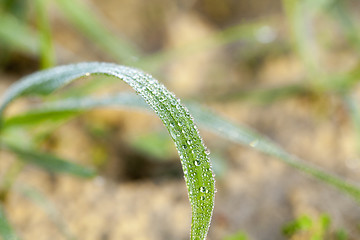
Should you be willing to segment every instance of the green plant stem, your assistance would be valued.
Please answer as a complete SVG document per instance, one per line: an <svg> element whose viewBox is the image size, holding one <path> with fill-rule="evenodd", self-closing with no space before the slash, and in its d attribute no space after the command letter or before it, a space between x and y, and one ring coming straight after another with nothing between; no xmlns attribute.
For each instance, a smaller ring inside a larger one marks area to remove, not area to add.
<svg viewBox="0 0 360 240"><path fill-rule="evenodd" d="M55 57L54 48L51 31L50 25L50 21L49 17L47 13L49 9L48 4L49 6L49 1L47 0L34 0L36 11L36 15L37 25L40 35L40 46L41 60L40 65L41 63L41 68L44 69L52 67L55 65Z"/></svg>
<svg viewBox="0 0 360 240"><path fill-rule="evenodd" d="M309 2L304 0L303 1L295 0L282 0L284 10L286 14L289 25L289 30L291 34L294 48L302 60L305 66L307 71L311 77L317 79L321 77L320 66L319 67L320 59L319 55L316 42L314 37L314 33L312 21L313 13L313 8L309 7Z"/></svg>

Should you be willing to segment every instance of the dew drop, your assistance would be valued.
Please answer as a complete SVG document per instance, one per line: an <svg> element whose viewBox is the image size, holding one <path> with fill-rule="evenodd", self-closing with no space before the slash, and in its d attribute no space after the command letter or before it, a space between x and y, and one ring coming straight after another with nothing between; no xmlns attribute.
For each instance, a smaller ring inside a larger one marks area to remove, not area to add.
<svg viewBox="0 0 360 240"><path fill-rule="evenodd" d="M208 155L210 155L210 152L208 148L205 149L205 154Z"/></svg>
<svg viewBox="0 0 360 240"><path fill-rule="evenodd" d="M170 134L173 139L176 139L176 134L172 131L170 131Z"/></svg>
<svg viewBox="0 0 360 240"><path fill-rule="evenodd" d="M255 140L249 143L251 144L248 144L252 147L256 147L258 145L259 141L257 138L256 140Z"/></svg>
<svg viewBox="0 0 360 240"><path fill-rule="evenodd" d="M206 192L206 188L204 187L200 187L200 192L205 193Z"/></svg>
<svg viewBox="0 0 360 240"><path fill-rule="evenodd" d="M194 162L195 166L200 166L201 164L202 163L198 160L195 160Z"/></svg>
<svg viewBox="0 0 360 240"><path fill-rule="evenodd" d="M183 144L185 145L182 145L183 150L184 149L187 149L187 145Z"/></svg>
<svg viewBox="0 0 360 240"><path fill-rule="evenodd" d="M165 97L164 96L160 96L159 99L160 102L164 102L165 101Z"/></svg>
<svg viewBox="0 0 360 240"><path fill-rule="evenodd" d="M205 200L205 196L201 196L200 198L203 202Z"/></svg>

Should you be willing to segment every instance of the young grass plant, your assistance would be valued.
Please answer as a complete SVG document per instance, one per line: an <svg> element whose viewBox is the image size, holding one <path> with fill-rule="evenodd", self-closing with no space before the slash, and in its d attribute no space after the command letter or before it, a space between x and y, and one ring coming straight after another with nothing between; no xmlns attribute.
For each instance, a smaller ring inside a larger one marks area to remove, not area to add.
<svg viewBox="0 0 360 240"><path fill-rule="evenodd" d="M147 109L149 105L161 119L168 130L177 147L183 167L185 179L187 184L192 211L191 239L205 239L208 231L214 204L215 187L213 174L208 156L208 152L204 146L193 120L188 111L173 94L149 75L138 70L131 68L108 63L98 63L83 63L58 67L33 74L14 85L4 95L3 102L0 106L1 134L6 136L6 132L19 126L38 124L47 119L67 119L80 113L97 107L108 106L116 106L141 109ZM358 186L308 163L284 150L272 141L250 129L232 123L195 103L188 103L187 105L200 125L218 135L237 143L249 146L259 151L275 157L287 164L335 187L359 201L360 197L360 191ZM88 76L94 74L101 76L105 79L111 75L124 81L134 88L140 97L133 94L121 94L97 98L92 97L72 98L43 104L29 112L6 118L3 115L6 106L18 97L32 95L47 95L59 88L83 76ZM84 177L91 177L94 173L79 166L61 159L22 148L11 143L1 136L0 141L0 146L9 150L32 163L52 171L61 171Z"/></svg>
<svg viewBox="0 0 360 240"><path fill-rule="evenodd" d="M188 190L190 202L192 209L191 240L196 240L205 239L208 231L213 211L215 191L215 182L208 151L205 147L197 129L189 112L171 92L151 76L138 70L131 68L108 63L82 63L78 64L63 66L32 74L13 86L4 96L3 102L0 106L0 113L1 119L5 107L12 101L20 96L31 95L46 95L78 78L82 76L88 76L92 74L98 74L106 76L113 76L122 80L130 85L145 101L155 112L160 118L168 130L178 150L180 157ZM14 148L16 153L18 149Z"/></svg>

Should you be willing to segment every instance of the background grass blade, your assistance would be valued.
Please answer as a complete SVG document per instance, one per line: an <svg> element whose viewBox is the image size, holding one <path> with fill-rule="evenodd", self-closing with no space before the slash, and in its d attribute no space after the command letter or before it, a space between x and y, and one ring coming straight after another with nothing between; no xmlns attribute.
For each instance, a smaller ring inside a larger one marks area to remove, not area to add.
<svg viewBox="0 0 360 240"><path fill-rule="evenodd" d="M24 95L49 93L66 84L82 76L87 76L93 74L116 77L128 83L150 106L160 118L168 130L178 150L180 157L188 190L190 202L192 209L191 240L205 239L210 225L214 203L215 189L215 182L208 153L199 134L198 130L193 121L188 111L172 93L151 76L138 70L132 68L106 63L81 63L72 65L63 66L40 72L30 75L12 87L4 96L2 105L0 107L0 116L7 105L16 98Z"/></svg>
<svg viewBox="0 0 360 240"><path fill-rule="evenodd" d="M294 155L288 153L272 141L248 128L234 124L220 117L196 104L190 104L192 105L187 105L200 124L207 129L234 142L251 147L259 151L278 158L287 164L320 180L329 184L350 195L358 201L360 201L360 187L353 183L344 180L339 177L306 162Z"/></svg>
<svg viewBox="0 0 360 240"><path fill-rule="evenodd" d="M234 124L203 107L194 103L187 103L186 105L190 110L200 126L216 134L232 141L236 143L251 147L259 151L282 160L285 163L305 173L339 189L353 197L360 202L360 187L353 183L345 181L339 177L320 169L293 155L288 153L272 141L250 129L239 125ZM66 113L71 111L75 114L94 108L102 106L114 106L127 107L133 109L148 109L148 107L140 97L129 93L123 93L120 95L108 96L101 98L94 98L88 97L80 99L70 99L46 104L36 110L32 110L22 115L12 117L5 121L5 127L13 125L10 122L17 122L18 126L26 125L28 117L42 122L48 114L62 115L62 111Z"/></svg>
<svg viewBox="0 0 360 240"><path fill-rule="evenodd" d="M56 0L57 4L59 5L62 10L64 14L73 25L77 27L80 31L90 39L96 43L111 56L116 60L122 63L127 63L135 61L133 60L139 58L140 54L134 45L127 41L122 38L117 37L114 33L111 33L106 26L109 24L104 24L99 18L99 14L97 13L89 6L77 0Z"/></svg>
<svg viewBox="0 0 360 240"><path fill-rule="evenodd" d="M1 25L0 30L0 42L7 46L13 50L18 50L34 56L38 55L39 51L38 41L37 38L37 34L33 31L26 25L12 15L8 13L4 12L0 12L0 21Z"/></svg>
<svg viewBox="0 0 360 240"><path fill-rule="evenodd" d="M21 114L5 119L3 125L3 129L10 127L21 127L29 125L37 124L47 120L51 117L52 121L59 119L59 120L74 116L84 111L90 110L94 108L106 106L115 106L113 107L121 106L122 108L127 107L130 109L149 109L147 104L139 97L132 94L126 93L121 93L119 94L105 97L97 98L86 97L82 98L71 98L41 105L35 108L28 112Z"/></svg>
<svg viewBox="0 0 360 240"><path fill-rule="evenodd" d="M0 205L0 235L2 238L2 240L19 240L11 226L6 217L5 212L1 204Z"/></svg>
<svg viewBox="0 0 360 240"><path fill-rule="evenodd" d="M20 160L25 162L30 163L47 170L51 172L64 173L70 174L75 176L87 178L96 176L96 173L93 169L76 164L54 156L47 154L42 153L32 150L18 147L18 146L11 145L0 142L0 148L8 150L14 153L19 156Z"/></svg>
<svg viewBox="0 0 360 240"><path fill-rule="evenodd" d="M46 0L35 0L34 3L36 11L37 22L37 26L39 30L40 36L40 42L41 58L40 60L41 68L45 69L54 66L55 62L55 55L53 42L52 37L50 24L50 20L48 14L48 7L50 2Z"/></svg>

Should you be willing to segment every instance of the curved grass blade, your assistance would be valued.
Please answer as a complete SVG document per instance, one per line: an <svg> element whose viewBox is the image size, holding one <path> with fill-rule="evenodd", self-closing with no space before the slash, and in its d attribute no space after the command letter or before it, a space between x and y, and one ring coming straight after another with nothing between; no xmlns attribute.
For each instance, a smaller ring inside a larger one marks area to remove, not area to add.
<svg viewBox="0 0 360 240"><path fill-rule="evenodd" d="M14 153L24 162L30 163L47 170L51 172L64 173L70 174L78 177L89 178L96 176L96 172L93 169L76 164L57 157L32 150L18 147L13 145L7 144L3 142L0 142L0 148L5 149Z"/></svg>
<svg viewBox="0 0 360 240"><path fill-rule="evenodd" d="M1 204L0 205L0 235L2 238L2 240L19 240L19 239L16 235L11 225L8 221L6 217L5 212Z"/></svg>
<svg viewBox="0 0 360 240"><path fill-rule="evenodd" d="M215 182L208 153L199 134L198 130L193 121L188 111L172 93L150 75L138 70L131 68L108 63L81 63L72 65L63 66L30 75L12 87L4 96L3 102L0 106L0 116L7 105L16 98L25 95L49 93L66 84L82 76L87 76L91 74L100 74L106 76L114 76L128 83L149 105L161 119L172 137L178 150L180 157L188 190L192 213L191 240L205 239L207 234L211 219L214 204L215 188Z"/></svg>
<svg viewBox="0 0 360 240"><path fill-rule="evenodd" d="M279 159L285 163L313 177L337 188L341 191L348 194L358 201L360 201L360 187L353 183L344 180L337 176L308 163L294 155L288 153L272 141L250 129L239 125L234 124L205 108L193 103L187 103L186 105L191 111L200 126L216 134L239 144L250 146L259 151ZM94 108L102 106L118 106L142 109L147 109L148 107L139 96L132 94L126 94L124 93L120 95L110 96L98 99L89 97L80 99L70 99L63 101L58 101L53 103L45 104L37 110L26 113L24 115L14 116L13 119L23 119L17 122L20 126L26 124L28 114L35 119L38 117L38 121L44 120L42 116L46 116L47 113L60 114L64 112L72 111L78 113ZM4 126L8 126L7 121L13 122L12 118L6 120Z"/></svg>

